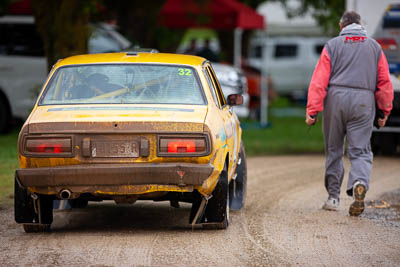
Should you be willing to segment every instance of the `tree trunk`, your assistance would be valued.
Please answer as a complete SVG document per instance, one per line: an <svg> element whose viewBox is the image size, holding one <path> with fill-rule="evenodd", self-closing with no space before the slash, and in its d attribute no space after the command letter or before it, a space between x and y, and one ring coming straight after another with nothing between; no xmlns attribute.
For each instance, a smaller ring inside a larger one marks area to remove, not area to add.
<svg viewBox="0 0 400 267"><path fill-rule="evenodd" d="M53 65L60 59L74 55L87 53L87 48L89 32L88 27L89 15L93 2L94 1L66 0L32 0L31 2L37 29L43 40L46 57L47 57L48 69L50 71Z"/></svg>

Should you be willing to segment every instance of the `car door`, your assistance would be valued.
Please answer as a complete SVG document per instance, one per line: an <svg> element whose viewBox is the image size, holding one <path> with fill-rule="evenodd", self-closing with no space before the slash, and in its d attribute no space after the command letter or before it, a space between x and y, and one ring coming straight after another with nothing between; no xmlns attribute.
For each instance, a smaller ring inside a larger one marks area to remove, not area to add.
<svg viewBox="0 0 400 267"><path fill-rule="evenodd" d="M215 91L215 95L219 103L220 107L219 111L224 122L225 133L226 135L227 141L226 145L228 146L229 154L229 165L228 172L230 178L233 175L234 167L237 161L238 147L239 142L238 137L238 126L239 128L237 117L233 113L232 108L226 102L221 88L214 72L211 66L207 64L206 69L207 75L209 75Z"/></svg>

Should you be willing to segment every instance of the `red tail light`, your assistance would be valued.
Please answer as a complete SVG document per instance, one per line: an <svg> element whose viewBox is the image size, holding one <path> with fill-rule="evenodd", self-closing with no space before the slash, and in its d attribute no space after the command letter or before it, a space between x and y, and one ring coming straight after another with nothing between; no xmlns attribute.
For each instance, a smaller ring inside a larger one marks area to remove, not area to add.
<svg viewBox="0 0 400 267"><path fill-rule="evenodd" d="M72 152L71 139L27 139L26 141L25 150L27 153L34 154L55 154L70 153Z"/></svg>
<svg viewBox="0 0 400 267"><path fill-rule="evenodd" d="M162 155L182 155L189 154L200 155L204 155L207 151L207 142L205 137L183 138L160 137L159 142L159 153Z"/></svg>
<svg viewBox="0 0 400 267"><path fill-rule="evenodd" d="M396 50L397 48L397 43L395 39L381 38L375 40L381 45L381 46L383 50Z"/></svg>
<svg viewBox="0 0 400 267"><path fill-rule="evenodd" d="M171 141L168 141L168 153L191 153L196 152L196 148L195 141L193 140L175 140Z"/></svg>

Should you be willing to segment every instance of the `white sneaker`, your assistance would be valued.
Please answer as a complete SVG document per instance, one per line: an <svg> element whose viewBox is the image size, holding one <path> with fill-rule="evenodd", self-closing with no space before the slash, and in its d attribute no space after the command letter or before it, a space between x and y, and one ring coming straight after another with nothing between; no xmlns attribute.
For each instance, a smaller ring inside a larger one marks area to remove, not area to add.
<svg viewBox="0 0 400 267"><path fill-rule="evenodd" d="M338 211L339 209L339 200L334 198L328 198L328 199L324 204L322 207L322 209L333 211Z"/></svg>

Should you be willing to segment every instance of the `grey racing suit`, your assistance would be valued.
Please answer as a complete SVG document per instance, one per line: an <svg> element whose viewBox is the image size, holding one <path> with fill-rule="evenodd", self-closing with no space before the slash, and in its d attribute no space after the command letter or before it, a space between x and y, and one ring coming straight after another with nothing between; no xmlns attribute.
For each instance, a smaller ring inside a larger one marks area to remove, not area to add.
<svg viewBox="0 0 400 267"><path fill-rule="evenodd" d="M372 168L373 156L370 146L370 139L372 132L375 113L375 97L377 87L392 94L392 98L379 99L380 105L387 105L393 97L393 91L388 70L387 62L379 44L371 38L367 37L365 30L359 24L351 24L344 28L338 37L331 39L325 46L315 70L309 88L307 110L307 114L313 115L323 110L323 125L326 159L325 184L329 197L339 199L340 189L344 175L344 167L343 160L345 141L347 145L347 153L351 164L347 188L347 193L351 196L353 184L358 180L365 184L368 190ZM390 113L391 106L385 110Z"/></svg>

